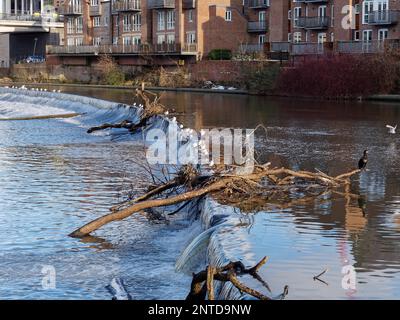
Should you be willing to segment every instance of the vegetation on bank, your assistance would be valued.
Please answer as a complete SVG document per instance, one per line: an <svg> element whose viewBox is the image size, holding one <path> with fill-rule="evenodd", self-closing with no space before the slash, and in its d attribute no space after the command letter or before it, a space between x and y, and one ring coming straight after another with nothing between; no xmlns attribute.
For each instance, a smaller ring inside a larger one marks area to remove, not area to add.
<svg viewBox="0 0 400 320"><path fill-rule="evenodd" d="M228 81L215 83L218 85L231 86L241 89L245 89L253 94L324 98L337 99L348 99L369 96L369 95L398 93L400 89L400 52L387 52L380 54L314 56L304 57L283 63L261 60L252 60L250 65L247 60L240 61L234 60L241 66L238 70L232 71L232 77ZM160 67L144 67L129 73L116 63L111 56L103 55L94 68L89 81L81 82L88 84L102 84L120 86L140 86L142 82L148 87L185 88L204 88L207 81L212 79L195 80L189 66L178 66L166 68ZM68 81L63 74L52 78L41 69L36 71L22 68L13 80L29 82L43 82L76 83L76 81ZM230 55L228 51L216 50L213 54L216 59ZM221 67L221 72L225 72L226 68Z"/></svg>

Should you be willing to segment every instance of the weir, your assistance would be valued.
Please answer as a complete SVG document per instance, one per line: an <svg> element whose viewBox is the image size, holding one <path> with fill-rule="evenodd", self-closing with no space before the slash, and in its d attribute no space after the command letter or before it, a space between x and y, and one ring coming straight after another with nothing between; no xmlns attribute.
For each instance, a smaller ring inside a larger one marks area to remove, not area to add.
<svg viewBox="0 0 400 320"><path fill-rule="evenodd" d="M219 204L210 197L206 197L197 205L186 206L186 212L180 213L180 218L184 217L188 224L195 223L201 225L196 234L192 234L193 239L187 239L188 245L177 259L175 267L178 272L190 273L198 271L208 264L218 267L225 265L230 261L236 261L245 258L244 265L250 265L256 263L256 257L249 256L250 249L245 245L246 237L243 232L238 242L234 231L252 224L251 216L243 214L239 211L231 207ZM77 114L78 117L59 119L61 121L72 121L77 125L85 128L107 122L117 122L128 119L132 121L138 120L141 110L139 106L131 106L119 103L69 94L9 88L0 87L0 118L32 118L46 116L55 117L60 114ZM229 283L216 286L216 299L240 299L247 298ZM150 128L158 128L166 131L171 123L171 120L163 116L159 116L150 124ZM21 105L34 105L38 108L16 108L12 102L17 102ZM193 142L190 135L187 140L181 143L185 148L190 148ZM142 137L136 135L124 135L124 139L141 139ZM119 129L112 129L112 133L118 133ZM182 129L178 127L179 134L182 134Z"/></svg>

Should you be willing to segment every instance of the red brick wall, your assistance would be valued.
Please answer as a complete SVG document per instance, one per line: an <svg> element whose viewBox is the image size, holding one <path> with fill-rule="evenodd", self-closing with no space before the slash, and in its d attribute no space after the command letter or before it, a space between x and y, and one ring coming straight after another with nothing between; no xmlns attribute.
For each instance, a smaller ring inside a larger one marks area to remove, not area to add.
<svg viewBox="0 0 400 320"><path fill-rule="evenodd" d="M239 81L243 78L244 72L261 66L269 64L268 62L248 61L240 61L224 60L220 61L212 60L204 60L189 66L189 71L191 75L191 79L195 81L200 81L227 82L231 82L236 79Z"/></svg>

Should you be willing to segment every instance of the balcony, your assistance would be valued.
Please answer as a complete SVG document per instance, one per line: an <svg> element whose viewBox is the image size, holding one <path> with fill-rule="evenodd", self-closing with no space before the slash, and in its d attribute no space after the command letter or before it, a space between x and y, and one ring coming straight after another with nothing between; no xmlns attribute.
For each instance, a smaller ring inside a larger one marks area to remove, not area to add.
<svg viewBox="0 0 400 320"><path fill-rule="evenodd" d="M253 22L248 22L248 32L266 32L267 30L267 22L265 21L255 21Z"/></svg>
<svg viewBox="0 0 400 320"><path fill-rule="evenodd" d="M177 43L170 44L149 44L127 45L111 45L89 46L46 46L46 50L47 54L62 55L68 56L73 55L82 55L86 56L102 54L125 55L197 55L198 52L197 44L188 44L186 43L182 45Z"/></svg>
<svg viewBox="0 0 400 320"><path fill-rule="evenodd" d="M265 45L263 44L241 44L239 47L239 53L244 54L251 54L264 53L265 49Z"/></svg>
<svg viewBox="0 0 400 320"><path fill-rule="evenodd" d="M270 51L275 52L290 52L291 43L289 42L271 42L270 45Z"/></svg>
<svg viewBox="0 0 400 320"><path fill-rule="evenodd" d="M141 10L141 1L139 0L118 0L113 3L112 10L114 12L130 12L128 11L140 12Z"/></svg>
<svg viewBox="0 0 400 320"><path fill-rule="evenodd" d="M398 50L400 47L400 39L384 39L386 40L362 41L338 41L337 44L336 50L338 53L353 54L378 53L393 50Z"/></svg>
<svg viewBox="0 0 400 320"><path fill-rule="evenodd" d="M102 14L102 12L100 4L96 6L89 6L89 15L92 16L98 16Z"/></svg>
<svg viewBox="0 0 400 320"><path fill-rule="evenodd" d="M329 1L327 0L303 0L301 1L297 1L297 2L312 3L326 3Z"/></svg>
<svg viewBox="0 0 400 320"><path fill-rule="evenodd" d="M325 16L320 16L322 17L316 16L318 17L299 17L298 20L297 27L302 28L309 29L313 29L317 30L326 29L329 27L330 22L330 18Z"/></svg>
<svg viewBox="0 0 400 320"><path fill-rule="evenodd" d="M195 9L196 7L196 0L183 0L183 9Z"/></svg>
<svg viewBox="0 0 400 320"><path fill-rule="evenodd" d="M257 9L268 8L270 5L270 0L248 0L248 7L252 9Z"/></svg>
<svg viewBox="0 0 400 320"><path fill-rule="evenodd" d="M291 46L291 54L294 55L311 55L324 54L325 50L326 43L311 43L306 42L302 43L293 43Z"/></svg>
<svg viewBox="0 0 400 320"><path fill-rule="evenodd" d="M389 10L386 10L382 11L373 11L368 14L368 24L371 25L389 25L394 24L398 22L398 11Z"/></svg>
<svg viewBox="0 0 400 320"><path fill-rule="evenodd" d="M174 9L175 7L175 0L149 0L148 3L148 8L151 9Z"/></svg>
<svg viewBox="0 0 400 320"><path fill-rule="evenodd" d="M70 15L82 15L83 12L82 5L78 4L70 4L68 5L60 6L59 9L60 14L65 16Z"/></svg>

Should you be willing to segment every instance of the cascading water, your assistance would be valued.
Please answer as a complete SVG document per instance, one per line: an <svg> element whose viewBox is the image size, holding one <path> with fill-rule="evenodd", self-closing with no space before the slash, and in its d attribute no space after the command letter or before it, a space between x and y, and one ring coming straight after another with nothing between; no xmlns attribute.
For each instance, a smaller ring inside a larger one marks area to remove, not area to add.
<svg viewBox="0 0 400 320"><path fill-rule="evenodd" d="M237 212L229 207L219 205L207 197L200 205L200 219L204 232L197 222L192 223L197 216L199 208L195 206L188 207L187 212L179 215L180 218L172 218L172 223L176 227L171 227L168 232L162 228L162 237L151 241L164 241L169 238L168 243L176 236L178 243L173 250L176 258L178 251L182 252L176 263L176 270L192 272L204 267L208 262L219 267L230 261L237 260L236 250L240 250L240 244L234 251L230 251L235 245L235 239L231 237L228 243L224 240L227 233L232 232L237 226L250 225L251 221L248 217ZM138 121L141 110L138 106L130 106L113 102L61 93L47 92L26 89L0 88L0 119L6 119L10 118L60 115L73 113L80 114L76 117L45 120L47 124L64 122L69 126L78 126L83 130L102 123L115 123L123 120ZM122 240L131 231L137 230L138 226L129 225L131 229L119 226L113 225L98 233L101 237L113 239L111 246L119 245L118 255L127 255L130 251L125 252L121 251L124 247L135 245L136 240L129 238ZM141 139L136 135L127 135L125 130L117 129L111 129L111 138L119 137L118 141L122 140L123 146ZM241 297L237 290L225 285L219 289L219 297L228 299ZM151 123L149 128L156 128L166 131L172 120L159 116ZM185 131L178 128L179 134L186 135L186 140L179 145L187 149L192 148L194 141L194 133L190 130ZM81 293L72 294L73 285L67 289L71 297L99 297L95 294ZM136 294L138 283L131 288L133 297L140 298L155 297L144 293ZM181 279L185 284L181 291L187 291L189 287L190 277L182 273ZM110 131L96 133L90 143L104 138ZM56 231L63 234L57 237L59 242L73 227L69 226L65 229ZM147 270L152 263L157 264L157 259L164 259L155 255L152 260L141 262L147 264ZM126 277L126 272L132 272L125 266L120 269L122 277ZM84 284L90 287L90 282L99 281L91 276ZM99 204L94 202L89 209L94 211ZM141 228L150 230L151 226L140 223ZM134 165L127 170L135 172L139 169ZM92 259L86 253L79 258L83 259ZM64 257L59 261L70 261L71 257ZM17 288L16 297L24 296ZM103 207L107 206L108 198L103 200ZM41 295L31 293L30 297L41 297ZM110 263L111 268L118 267L118 264ZM38 122L32 121L39 126L45 122ZM145 286L146 278L144 276L142 285ZM68 246L74 240L68 239ZM166 284L158 283L161 288ZM168 253L168 259L174 254ZM152 229L148 234L155 234ZM112 144L105 147L113 148ZM53 132L47 132L50 137ZM187 242L187 247L181 244ZM107 262L102 267L107 268ZM241 238L242 244L246 240ZM97 261L95 265L102 265ZM63 270L62 275L67 278ZM14 206L19 205L17 200ZM50 144L54 142L49 138ZM37 260L35 266L41 261ZM146 234L143 239L148 239ZM100 239L100 244L105 241ZM61 216L54 219L62 219ZM111 253L111 259L115 258Z"/></svg>

